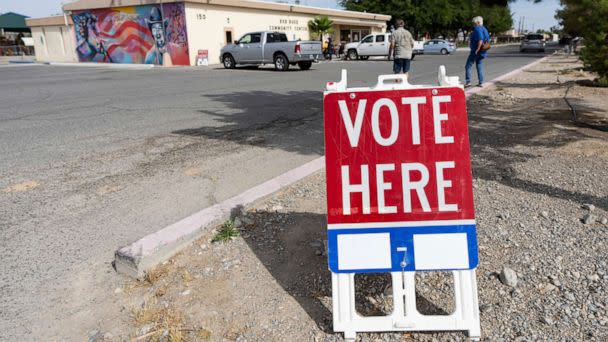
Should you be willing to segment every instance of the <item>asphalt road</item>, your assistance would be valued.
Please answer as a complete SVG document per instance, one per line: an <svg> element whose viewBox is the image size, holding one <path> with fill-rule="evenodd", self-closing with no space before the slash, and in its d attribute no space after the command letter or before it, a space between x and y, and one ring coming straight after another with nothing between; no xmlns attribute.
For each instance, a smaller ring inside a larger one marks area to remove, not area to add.
<svg viewBox="0 0 608 342"><path fill-rule="evenodd" d="M371 86L378 76L392 71L389 61L370 61L316 63L311 71L276 72L267 68L230 70L189 68L134 70L104 68L41 66L0 67L0 268L0 340L34 340L47 339L84 340L88 331L99 328L121 314L106 294L124 280L114 273L111 264L116 249L214 203L221 201L323 154L321 93L326 82L338 80L342 68L349 70L349 86ZM445 64L449 75L464 76L465 51L449 56L418 56L412 64L411 83L436 83L437 66ZM492 79L543 56L539 54L521 54L512 46L494 48L486 62L486 80Z"/></svg>

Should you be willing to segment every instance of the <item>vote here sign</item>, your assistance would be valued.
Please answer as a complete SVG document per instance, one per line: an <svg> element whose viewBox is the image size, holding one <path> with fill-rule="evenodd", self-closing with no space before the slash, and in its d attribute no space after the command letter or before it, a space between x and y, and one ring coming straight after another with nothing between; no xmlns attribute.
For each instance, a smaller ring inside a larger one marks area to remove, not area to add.
<svg viewBox="0 0 608 342"><path fill-rule="evenodd" d="M437 87L400 90L357 90L327 93L324 97L328 227L328 253L330 270L334 273L473 269L478 263L465 94L460 87Z"/></svg>

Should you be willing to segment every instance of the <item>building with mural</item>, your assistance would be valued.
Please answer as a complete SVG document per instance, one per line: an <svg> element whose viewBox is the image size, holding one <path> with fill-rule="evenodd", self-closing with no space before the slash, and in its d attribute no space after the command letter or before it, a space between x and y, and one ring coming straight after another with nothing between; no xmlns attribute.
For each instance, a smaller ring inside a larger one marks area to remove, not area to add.
<svg viewBox="0 0 608 342"><path fill-rule="evenodd" d="M209 63L219 63L219 52L224 45L232 42L247 32L267 30L286 32L289 38L307 40L311 38L307 22L317 16L328 16L334 23L333 37L334 42L358 41L368 33L386 31L386 23L391 17L386 15L319 8L280 3L244 0L186 0L182 1L140 0L123 0L109 2L119 6L108 7L108 1L80 0L63 5L64 16L27 19L34 41L37 60L44 61L154 64L163 66L186 65L195 65L197 56L201 54L208 56Z"/></svg>

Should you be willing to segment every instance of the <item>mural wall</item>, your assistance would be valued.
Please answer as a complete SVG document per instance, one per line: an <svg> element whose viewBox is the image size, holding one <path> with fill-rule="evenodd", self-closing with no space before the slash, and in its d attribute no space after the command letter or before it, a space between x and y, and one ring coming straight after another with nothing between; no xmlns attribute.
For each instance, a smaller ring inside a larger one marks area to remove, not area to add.
<svg viewBox="0 0 608 342"><path fill-rule="evenodd" d="M80 62L133 63L167 65L189 65L188 45L184 3L170 3L162 5L162 13L159 5L150 5L78 11L73 16L77 44L76 51Z"/></svg>

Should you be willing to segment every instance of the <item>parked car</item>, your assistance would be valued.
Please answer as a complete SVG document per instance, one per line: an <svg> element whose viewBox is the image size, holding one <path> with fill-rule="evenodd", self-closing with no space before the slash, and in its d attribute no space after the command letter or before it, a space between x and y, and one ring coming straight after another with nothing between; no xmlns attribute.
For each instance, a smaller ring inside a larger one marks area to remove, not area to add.
<svg viewBox="0 0 608 342"><path fill-rule="evenodd" d="M317 41L288 41L286 33L278 32L263 31L244 34L239 40L225 46L221 49L220 56L220 61L226 69L230 69L234 68L238 65L255 65L274 64L276 70L284 71L288 70L290 65L298 65L300 69L307 70L311 68L313 62L317 62L322 56L322 49L321 42Z"/></svg>
<svg viewBox="0 0 608 342"><path fill-rule="evenodd" d="M424 54L443 54L441 55L451 54L455 52L456 48L455 44L446 40L440 39L434 39L428 41L424 43Z"/></svg>
<svg viewBox="0 0 608 342"><path fill-rule="evenodd" d="M346 44L345 49L347 58L351 60L355 60L359 59L366 60L371 56L389 56L391 33L381 33L379 34L373 34L366 36L359 42L354 42Z"/></svg>
<svg viewBox="0 0 608 342"><path fill-rule="evenodd" d="M546 43L543 35L539 34L529 34L525 36L520 45L520 52L524 52L530 50L535 50L544 52Z"/></svg>
<svg viewBox="0 0 608 342"><path fill-rule="evenodd" d="M355 60L359 59L366 60L371 56L389 56L392 37L391 33L380 33L376 34L373 34L366 36L359 42L354 42L346 44L345 49L347 58L351 60ZM412 60L416 54L422 54L422 42L415 42Z"/></svg>

